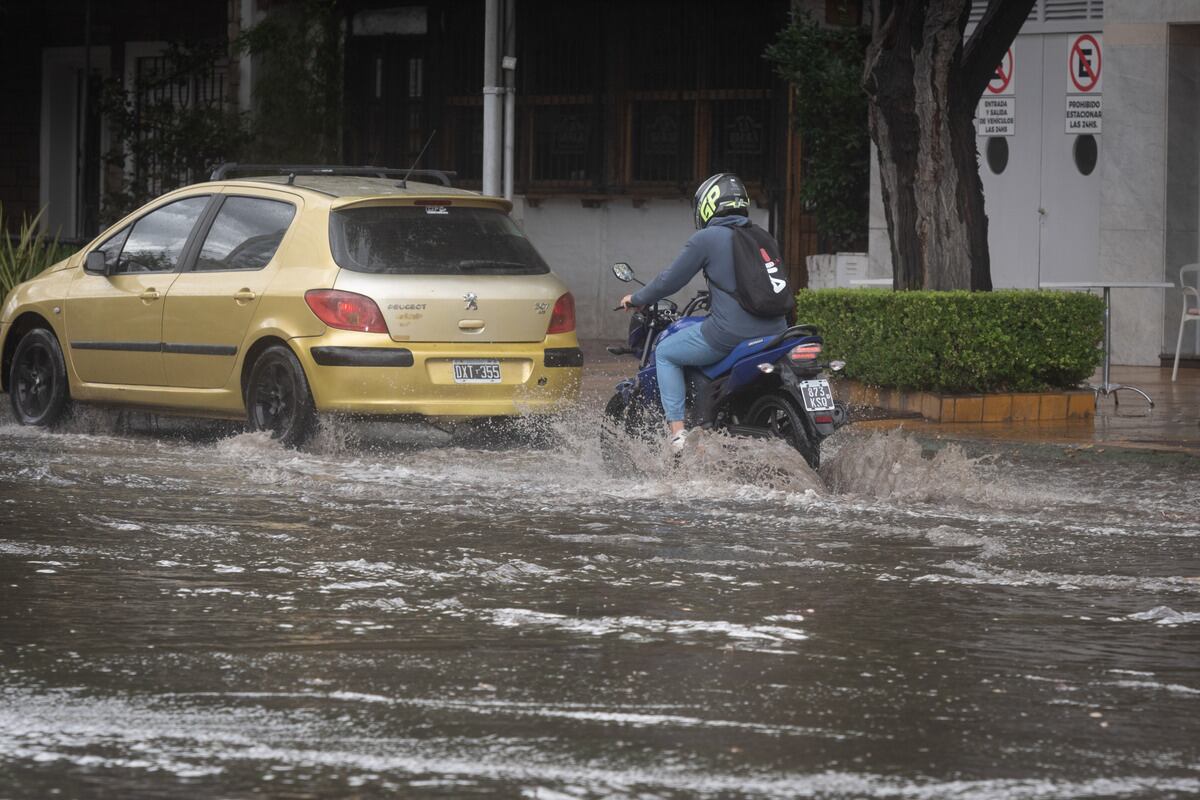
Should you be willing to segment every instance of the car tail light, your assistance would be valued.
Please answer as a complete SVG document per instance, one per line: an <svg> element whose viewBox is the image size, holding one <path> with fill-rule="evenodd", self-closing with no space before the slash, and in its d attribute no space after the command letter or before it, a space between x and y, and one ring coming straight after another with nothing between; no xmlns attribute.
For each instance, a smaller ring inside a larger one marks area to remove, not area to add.
<svg viewBox="0 0 1200 800"><path fill-rule="evenodd" d="M575 305L573 295L569 292L559 297L553 308L547 334L555 334L572 332L576 328Z"/></svg>
<svg viewBox="0 0 1200 800"><path fill-rule="evenodd" d="M788 355L789 360L794 364L806 364L814 362L818 359L822 351L822 347L820 343L807 343L798 345L789 350Z"/></svg>
<svg viewBox="0 0 1200 800"><path fill-rule="evenodd" d="M370 298L356 293L334 290L311 290L305 293L305 301L316 316L329 327L340 329L376 333L388 333L383 316L377 304Z"/></svg>

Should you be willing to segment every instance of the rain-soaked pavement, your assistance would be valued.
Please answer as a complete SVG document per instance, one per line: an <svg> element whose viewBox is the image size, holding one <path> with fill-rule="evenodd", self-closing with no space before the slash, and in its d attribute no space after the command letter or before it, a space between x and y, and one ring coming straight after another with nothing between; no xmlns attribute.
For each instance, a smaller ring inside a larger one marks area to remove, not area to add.
<svg viewBox="0 0 1200 800"><path fill-rule="evenodd" d="M901 432L847 431L830 441L819 478L784 448L703 440L673 472L656 452L635 452L648 473L612 478L601 467L593 418L562 420L556 446L489 449L389 428L334 426L304 452L286 451L261 436L220 430L184 437L147 419L91 411L54 434L19 427L0 415L0 797L489 796L515 797L1166 798L1200 794L1200 497L1195 459L1156 455L1089 455L995 443L927 450Z"/></svg>

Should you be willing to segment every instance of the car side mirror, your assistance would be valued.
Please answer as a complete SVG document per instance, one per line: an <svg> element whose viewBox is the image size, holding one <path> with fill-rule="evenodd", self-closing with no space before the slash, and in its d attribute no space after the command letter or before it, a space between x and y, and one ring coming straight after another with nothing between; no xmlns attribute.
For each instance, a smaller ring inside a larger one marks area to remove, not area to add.
<svg viewBox="0 0 1200 800"><path fill-rule="evenodd" d="M98 250L88 252L85 259L84 268L85 272L91 274L104 275L108 275L107 263L105 254Z"/></svg>
<svg viewBox="0 0 1200 800"><path fill-rule="evenodd" d="M618 262L613 264L611 268L614 275L617 279L623 282L629 282L634 280L634 272L628 263L622 262Z"/></svg>

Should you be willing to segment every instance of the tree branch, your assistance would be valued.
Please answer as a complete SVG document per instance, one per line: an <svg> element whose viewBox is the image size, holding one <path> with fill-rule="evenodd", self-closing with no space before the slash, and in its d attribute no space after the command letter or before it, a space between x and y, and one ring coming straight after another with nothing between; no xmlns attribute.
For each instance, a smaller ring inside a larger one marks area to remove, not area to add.
<svg viewBox="0 0 1200 800"><path fill-rule="evenodd" d="M1037 0L989 0L987 9L964 48L960 86L963 90L962 100L973 108L978 101L999 64L1029 15Z"/></svg>

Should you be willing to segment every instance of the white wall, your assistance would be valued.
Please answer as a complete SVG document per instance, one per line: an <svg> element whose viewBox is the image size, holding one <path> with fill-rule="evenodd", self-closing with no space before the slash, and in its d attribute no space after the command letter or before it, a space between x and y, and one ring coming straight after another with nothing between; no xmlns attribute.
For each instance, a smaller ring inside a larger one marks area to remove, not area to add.
<svg viewBox="0 0 1200 800"><path fill-rule="evenodd" d="M1172 161L1167 152L1169 99L1168 58L1171 23L1200 23L1200 0L1165 0L1151 4L1140 0L1111 0L1106 9L1105 42L1105 132L1108 143L1101 163L1103 170L1100 234L1100 266L1103 277L1143 281L1175 281L1177 266L1169 256L1168 174L1177 169L1196 169L1193 157ZM1113 363L1157 364L1159 353L1174 351L1174 341L1164 339L1164 314L1179 315L1177 293L1158 290L1128 291L1119 308L1114 301Z"/></svg>
<svg viewBox="0 0 1200 800"><path fill-rule="evenodd" d="M1170 31L1168 90L1166 218L1165 256L1166 280L1176 281L1180 266L1200 262L1200 19L1197 24L1173 26ZM1165 352L1172 352L1178 339L1183 296L1178 289L1167 290L1164 326ZM1183 356L1200 356L1200 325L1186 325L1180 349Z"/></svg>
<svg viewBox="0 0 1200 800"><path fill-rule="evenodd" d="M1105 29L1104 106L1105 149L1101 161L1100 277L1112 280L1137 281L1160 281L1164 279L1164 214L1166 102L1166 24L1128 24L1128 10L1143 4L1118 2L1109 5ZM1113 364L1157 364L1162 344L1163 291L1159 290L1114 290L1112 328Z"/></svg>
<svg viewBox="0 0 1200 800"><path fill-rule="evenodd" d="M616 261L627 261L640 279L647 282L673 261L687 240L695 232L690 199L653 199L636 208L631 199L618 197L593 208L585 208L578 199L543 199L535 207L516 197L513 215L550 267L568 286L575 297L580 338L625 339L629 314L612 310L623 295L637 288L636 284L624 284L613 277L609 266ZM703 288L703 278L699 277L676 296L677 302L689 299L697 288ZM753 208L752 217L757 224L767 228L768 214L765 209Z"/></svg>

